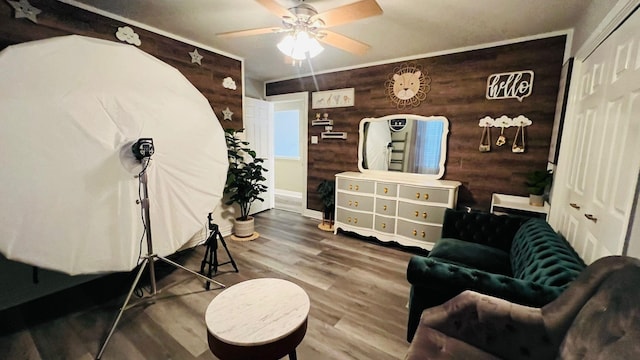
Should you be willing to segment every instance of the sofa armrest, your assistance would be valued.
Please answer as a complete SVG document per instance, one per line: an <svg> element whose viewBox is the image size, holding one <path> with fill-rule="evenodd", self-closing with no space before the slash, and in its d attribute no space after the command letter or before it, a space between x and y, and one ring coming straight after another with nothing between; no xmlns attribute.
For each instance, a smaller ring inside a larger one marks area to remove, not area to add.
<svg viewBox="0 0 640 360"><path fill-rule="evenodd" d="M445 262L435 258L414 256L410 259L407 271L407 279L413 286L436 287L441 289L446 288L453 290L451 292L459 293L465 290L472 290L509 300L521 304L531 306L543 306L555 299L565 289L561 287L547 286L530 281L518 279L511 277L470 268L457 264Z"/></svg>
<svg viewBox="0 0 640 360"><path fill-rule="evenodd" d="M544 324L540 308L529 307L513 303L496 297L485 295L472 291L466 291L443 304L426 310L422 313L419 329L416 337L420 336L420 328L426 327L434 329L448 336L462 341L501 358L510 359L524 358L537 359L549 359L554 358L558 349L558 344L552 344Z"/></svg>

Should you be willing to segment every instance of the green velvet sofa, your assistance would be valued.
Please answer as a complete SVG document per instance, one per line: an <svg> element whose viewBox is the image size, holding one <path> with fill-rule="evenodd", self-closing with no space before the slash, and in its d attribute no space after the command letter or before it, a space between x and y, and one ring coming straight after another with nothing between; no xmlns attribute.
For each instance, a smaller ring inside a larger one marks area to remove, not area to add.
<svg viewBox="0 0 640 360"><path fill-rule="evenodd" d="M410 259L407 270L407 279L411 285L407 334L407 341L412 340L423 310L444 303L467 289L527 306L542 307L558 297L586 266L584 262L563 237L555 232L545 220L513 216L461 211L446 209L441 239L437 241L428 256L414 256Z"/></svg>

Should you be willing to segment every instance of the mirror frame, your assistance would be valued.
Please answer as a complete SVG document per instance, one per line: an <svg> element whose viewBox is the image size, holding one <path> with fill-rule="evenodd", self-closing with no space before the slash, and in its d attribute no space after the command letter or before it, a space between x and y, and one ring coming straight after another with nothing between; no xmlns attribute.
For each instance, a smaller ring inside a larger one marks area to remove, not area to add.
<svg viewBox="0 0 640 360"><path fill-rule="evenodd" d="M358 157L358 168L361 173L368 174L373 174L384 175L390 177L409 177L419 179L432 179L434 180L441 179L445 171L445 164L447 157L447 142L449 131L449 122L447 118L443 116L426 116L411 114L393 114L375 118L376 117L364 118L360 121L359 128ZM441 139L441 150L438 174L428 174L401 172L392 171L374 170L365 169L362 165L364 157L363 155L364 145L364 131L365 123L370 122L383 121L387 121L400 118L423 121L439 121L444 123L444 127Z"/></svg>

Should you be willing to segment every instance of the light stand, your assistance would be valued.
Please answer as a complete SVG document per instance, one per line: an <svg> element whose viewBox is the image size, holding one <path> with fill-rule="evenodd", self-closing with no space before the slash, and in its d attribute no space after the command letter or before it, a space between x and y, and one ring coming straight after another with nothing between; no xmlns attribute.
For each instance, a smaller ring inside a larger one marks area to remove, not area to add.
<svg viewBox="0 0 640 360"><path fill-rule="evenodd" d="M153 252L150 217L149 210L149 202L147 181L148 179L146 171L150 158L154 151L152 139L147 138L143 138L134 143L132 147L133 152L137 159L141 161L142 165L142 170L139 176L140 183L143 185L143 197L141 200L141 205L144 216L144 222L147 246L147 254L141 264L139 270L124 302L120 309L108 334L104 341L96 359L100 359L103 354L114 331L124 311L131 308L156 296L158 292L156 283L154 261L160 260L175 267L186 271L206 281L207 281L207 291L209 282L213 282L221 288L225 288L225 285L210 278L189 269L164 257L158 255ZM149 267L150 280L151 284L151 291L149 296L144 298L138 302L127 306L144 271L147 266Z"/></svg>

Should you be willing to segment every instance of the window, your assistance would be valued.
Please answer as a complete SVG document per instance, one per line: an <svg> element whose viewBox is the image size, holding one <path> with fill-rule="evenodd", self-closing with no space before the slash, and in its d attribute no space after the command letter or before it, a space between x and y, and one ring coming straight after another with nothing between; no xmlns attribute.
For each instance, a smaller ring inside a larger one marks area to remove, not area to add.
<svg viewBox="0 0 640 360"><path fill-rule="evenodd" d="M275 157L279 158L300 159L299 129L299 120L300 116L298 110L286 110L282 111L276 111L274 115L274 131Z"/></svg>

